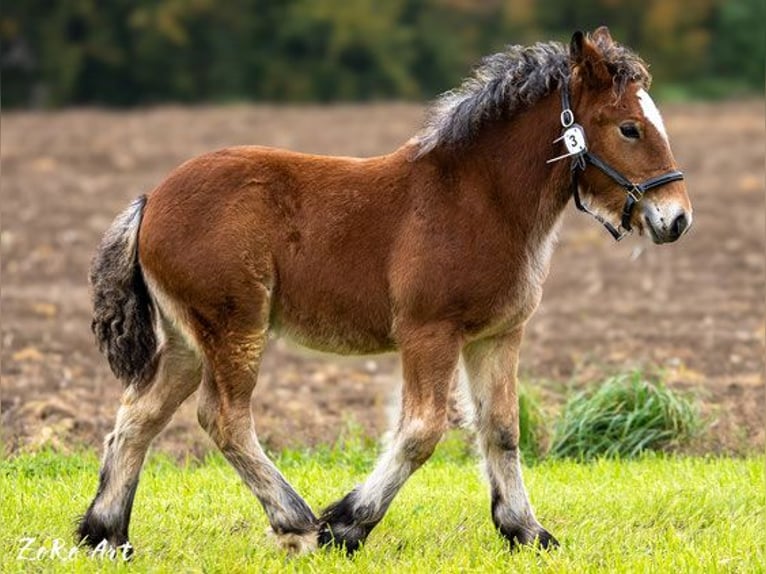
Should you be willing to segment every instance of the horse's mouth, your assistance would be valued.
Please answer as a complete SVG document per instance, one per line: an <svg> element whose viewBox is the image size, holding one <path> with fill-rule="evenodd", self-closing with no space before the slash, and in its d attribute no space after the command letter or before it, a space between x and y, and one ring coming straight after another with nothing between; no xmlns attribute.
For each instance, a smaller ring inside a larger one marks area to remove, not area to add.
<svg viewBox="0 0 766 574"><path fill-rule="evenodd" d="M643 229L648 229L650 236L654 244L661 244L666 242L658 233L652 225L650 221L647 221L645 225L642 226Z"/></svg>
<svg viewBox="0 0 766 574"><path fill-rule="evenodd" d="M691 225L690 221L690 217L684 216L684 221L679 225L677 218L672 225L657 229L654 224L651 217L645 216L641 218L645 228L649 230L650 237L655 244L671 243L676 241L686 233Z"/></svg>

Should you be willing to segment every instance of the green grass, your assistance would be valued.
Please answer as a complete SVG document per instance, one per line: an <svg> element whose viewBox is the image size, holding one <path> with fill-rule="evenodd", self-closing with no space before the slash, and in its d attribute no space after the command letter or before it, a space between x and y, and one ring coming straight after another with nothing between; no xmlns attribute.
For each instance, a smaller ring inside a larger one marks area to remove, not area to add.
<svg viewBox="0 0 766 574"><path fill-rule="evenodd" d="M673 450L688 443L701 431L702 425L697 407L692 400L667 388L658 380L648 380L642 372L638 371L630 374L614 376L595 386L594 390L578 393L568 401L556 422L554 436L549 455L555 458L575 458L581 460L588 460L600 457L636 457L647 451L664 451Z"/></svg>
<svg viewBox="0 0 766 574"><path fill-rule="evenodd" d="M524 386L520 386L519 396L519 448L521 452L523 461L528 464L532 464L541 460L545 455L548 447L549 433L548 425L540 403L533 393Z"/></svg>
<svg viewBox="0 0 766 574"><path fill-rule="evenodd" d="M528 549L510 554L494 531L489 518L489 496L470 450L460 435L452 434L440 446L432 460L411 478L363 549L351 560L336 551L322 551L293 560L274 548L266 536L267 524L262 509L219 455L180 466L163 456L153 456L144 471L133 511L131 537L137 553L132 564L113 563L88 557L84 550L68 563L57 560L23 561L17 559L23 537L35 537L34 548L49 547L57 537L71 545L73 518L85 509L96 486L98 462L95 452L67 456L50 452L20 455L0 463L0 572L278 572L607 572L762 572L764 563L764 459L688 458L652 455L629 461L601 459L587 464L566 460L546 460L526 470L526 482L539 518L561 541L562 547L548 554ZM277 461L283 471L316 510L343 495L369 472L376 450L352 438L340 446L307 453L292 451L281 454Z"/></svg>

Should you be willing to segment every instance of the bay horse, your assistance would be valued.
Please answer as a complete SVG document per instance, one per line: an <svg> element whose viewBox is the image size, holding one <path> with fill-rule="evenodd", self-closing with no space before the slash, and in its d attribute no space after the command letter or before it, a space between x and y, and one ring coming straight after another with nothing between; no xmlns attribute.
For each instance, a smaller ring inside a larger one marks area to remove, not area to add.
<svg viewBox="0 0 766 574"><path fill-rule="evenodd" d="M647 231L655 243L674 242L690 228L692 213L682 174L677 170L660 114L647 92L651 78L643 61L601 27L591 34L574 33L569 46L554 42L510 47L485 59L460 87L441 96L431 107L422 131L391 154L370 158L326 157L252 146L227 148L192 159L176 169L148 196L139 197L110 225L95 256L90 273L94 302L93 329L100 349L125 387L114 430L106 437L97 493L78 525L77 537L88 544L126 545L133 499L147 448L180 405L199 387L198 420L260 502L279 544L293 553L335 544L351 554L365 541L409 476L428 459L445 430L450 384L461 361L466 372L477 432L491 491L491 519L509 545L536 544L545 548L559 543L536 519L523 483L519 455L517 364L524 326L539 302L561 216L569 201L599 219L618 240L630 230ZM257 439L250 402L269 335L286 337L311 349L339 354L400 353L403 369L401 412L390 445L366 480L317 516L267 457Z"/></svg>

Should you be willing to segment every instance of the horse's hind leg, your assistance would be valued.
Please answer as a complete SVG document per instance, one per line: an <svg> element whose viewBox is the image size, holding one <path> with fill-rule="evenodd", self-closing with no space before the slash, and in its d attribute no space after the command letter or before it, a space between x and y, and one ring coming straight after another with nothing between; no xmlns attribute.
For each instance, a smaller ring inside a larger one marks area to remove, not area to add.
<svg viewBox="0 0 766 574"><path fill-rule="evenodd" d="M141 468L150 443L165 426L179 406L199 385L201 378L201 363L198 355L186 345L181 336L166 324L165 329L167 339L163 347L154 378L150 383L139 390L129 386L123 394L114 429L106 438L98 485L97 494L79 523L77 537L93 547L105 540L116 548L128 543L128 530L132 506Z"/></svg>
<svg viewBox="0 0 766 574"><path fill-rule="evenodd" d="M429 326L409 330L400 343L404 378L401 415L390 447L380 458L374 470L365 482L325 510L321 518L322 526L319 537L320 544L344 547L349 554L357 550L384 515L393 499L410 475L429 458L446 428L448 395L451 381L456 369L459 355L459 339L450 325Z"/></svg>
<svg viewBox="0 0 766 574"><path fill-rule="evenodd" d="M476 422L481 450L484 457L491 490L491 511L494 524L511 545L539 543L541 547L557 546L557 540L540 525L533 513L522 478L519 451L519 433L517 379L518 354L523 329L519 329L509 335L476 342L465 347L463 356L476 415Z"/></svg>
<svg viewBox="0 0 766 574"><path fill-rule="evenodd" d="M316 548L317 523L313 512L286 480L262 450L256 435L250 405L251 395L256 383L261 354L267 339L266 329L243 336L228 332L219 340L212 339L206 351L207 359L199 401L198 413L199 421L263 506L273 531L282 547L292 553L301 553Z"/></svg>

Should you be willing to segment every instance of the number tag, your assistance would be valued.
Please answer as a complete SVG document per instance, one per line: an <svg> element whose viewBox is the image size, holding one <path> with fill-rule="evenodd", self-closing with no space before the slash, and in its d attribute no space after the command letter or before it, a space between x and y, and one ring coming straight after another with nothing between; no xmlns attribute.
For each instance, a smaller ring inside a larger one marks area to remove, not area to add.
<svg viewBox="0 0 766 574"><path fill-rule="evenodd" d="M552 163L570 157L576 156L587 151L587 147L584 130L579 124L575 123L565 129L562 135L554 141L554 144L563 140L567 153L560 156L550 159L545 163Z"/></svg>
<svg viewBox="0 0 766 574"><path fill-rule="evenodd" d="M562 137L567 150L570 155L578 154L584 152L587 148L583 129L579 124L575 124L565 130Z"/></svg>

